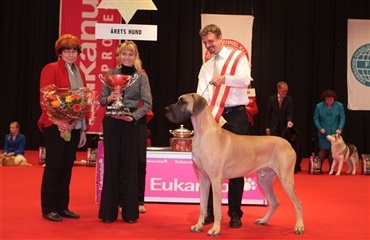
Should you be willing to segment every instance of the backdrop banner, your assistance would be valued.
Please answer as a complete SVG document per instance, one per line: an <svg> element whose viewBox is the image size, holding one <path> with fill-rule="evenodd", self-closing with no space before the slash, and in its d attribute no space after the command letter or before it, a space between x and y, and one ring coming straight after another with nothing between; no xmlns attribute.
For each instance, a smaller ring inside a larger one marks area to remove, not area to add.
<svg viewBox="0 0 370 240"><path fill-rule="evenodd" d="M77 62L86 76L87 83L87 87L97 92L100 97L102 86L102 84L99 79L99 74L104 74L111 68L116 67L115 50L116 46L119 44L120 40L104 39L96 39L95 32L95 24L98 23L112 23L110 24L121 23L122 18L118 10L97 9L97 7L102 0L93 1L73 0L60 0L60 35L68 33L75 35L80 39L82 47L82 51ZM95 121L88 128L88 133L93 133L102 134L102 122L105 112L105 108L101 107L97 110Z"/></svg>
<svg viewBox="0 0 370 240"><path fill-rule="evenodd" d="M201 23L202 27L203 27L209 24L215 24L221 28L223 41L224 46L228 48L240 50L246 54L249 61L251 67L252 45L251 47L252 39L252 32L254 17L247 15L230 15L208 14L201 14ZM264 201L263 195L259 188L256 187L253 192L253 196L254 200L258 200L260 204L265 204ZM254 102L256 98L256 92L254 88L247 88L246 93ZM203 46L203 62L207 62L212 56ZM251 181L257 186L257 178L255 174L247 178ZM243 199L245 194L251 194L246 192L249 185L246 181L244 187L244 192ZM223 204L227 200L227 196L223 196ZM244 203L249 203L244 199L241 201ZM253 204L257 204L255 201Z"/></svg>
<svg viewBox="0 0 370 240"><path fill-rule="evenodd" d="M223 44L228 48L240 50L246 54L249 61L251 67L252 51L252 45L251 47L252 39L252 34L254 17L249 15L231 15L209 14L201 14L201 23L202 27L203 27L209 24L215 24L221 28L223 40ZM204 57L202 62L206 62L213 56L203 47L202 53ZM253 89L253 96L250 97L256 97L255 93L255 89ZM248 95L250 95L250 89L247 89Z"/></svg>
<svg viewBox="0 0 370 240"><path fill-rule="evenodd" d="M348 19L348 32L347 77L348 99L348 110L370 110L370 20L366 20Z"/></svg>

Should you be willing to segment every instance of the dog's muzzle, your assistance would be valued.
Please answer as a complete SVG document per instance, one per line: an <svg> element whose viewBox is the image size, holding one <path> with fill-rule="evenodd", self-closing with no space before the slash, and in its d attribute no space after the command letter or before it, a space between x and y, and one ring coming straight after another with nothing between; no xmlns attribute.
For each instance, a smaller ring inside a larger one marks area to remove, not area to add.
<svg viewBox="0 0 370 240"><path fill-rule="evenodd" d="M166 107L165 108L165 113L166 117L170 122L178 124L178 123L182 123L189 119L191 115L191 113L187 111L185 107L181 107L176 103L174 104L172 104Z"/></svg>

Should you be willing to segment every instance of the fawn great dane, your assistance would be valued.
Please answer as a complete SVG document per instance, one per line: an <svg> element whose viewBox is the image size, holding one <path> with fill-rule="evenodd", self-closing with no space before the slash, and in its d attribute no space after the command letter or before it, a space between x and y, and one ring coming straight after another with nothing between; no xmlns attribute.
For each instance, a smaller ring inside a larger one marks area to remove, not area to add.
<svg viewBox="0 0 370 240"><path fill-rule="evenodd" d="M210 185L212 183L213 195L214 217L214 224L207 234L210 236L218 236L221 230L222 210L222 187L223 179L242 177L250 173L257 172L258 185L261 189L269 204L268 211L264 217L256 220L255 223L259 225L266 225L271 216L278 206L279 202L273 190L273 181L278 177L285 191L290 198L294 206L296 215L296 222L294 230L295 234L302 234L304 229L302 205L296 194L294 182L294 169L296 158L295 152L289 143L284 139L280 137L270 136L257 136L239 135L229 132L217 124L209 108L206 99L195 93L189 93L179 97L177 102L166 107L166 116L168 120L174 123L182 123L190 118L194 129L194 134L192 142L192 159L195 165L199 179L200 191L200 214L197 223L189 228L193 232L201 232L207 212L207 204Z"/></svg>

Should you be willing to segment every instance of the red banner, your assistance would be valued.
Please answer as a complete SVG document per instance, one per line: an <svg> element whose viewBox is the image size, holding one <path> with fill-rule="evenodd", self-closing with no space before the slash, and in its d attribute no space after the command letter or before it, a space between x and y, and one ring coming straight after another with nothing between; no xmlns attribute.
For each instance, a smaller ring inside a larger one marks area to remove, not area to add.
<svg viewBox="0 0 370 240"><path fill-rule="evenodd" d="M113 24L121 23L121 15L117 10L99 9L97 7L102 0L91 1L75 0L61 0L60 13L60 35L68 33L75 35L80 39L82 46L82 52L77 62L77 63L85 74L88 87L100 94L102 88L102 84L99 79L99 74L104 74L111 68L115 67L116 63L115 54L115 47L119 44L119 40L105 39L96 39L95 34L95 23L108 23ZM102 134L102 122L105 112L105 108L101 107L97 111L94 123L88 127L88 133L97 133Z"/></svg>

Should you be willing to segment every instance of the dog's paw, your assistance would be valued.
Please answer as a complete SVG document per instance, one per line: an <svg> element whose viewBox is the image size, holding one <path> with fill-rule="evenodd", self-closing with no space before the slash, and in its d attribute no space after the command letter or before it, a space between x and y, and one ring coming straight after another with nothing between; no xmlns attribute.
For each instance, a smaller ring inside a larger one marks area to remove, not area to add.
<svg viewBox="0 0 370 240"><path fill-rule="evenodd" d="M204 225L200 224L201 225L197 224L192 226L191 225L190 231L193 232L201 232L202 230L202 226Z"/></svg>
<svg viewBox="0 0 370 240"><path fill-rule="evenodd" d="M297 234L303 234L304 232L304 227L302 226L296 226L294 230L294 233Z"/></svg>
<svg viewBox="0 0 370 240"><path fill-rule="evenodd" d="M255 222L255 224L260 225L267 225L267 222L265 221L262 220L264 219L257 219Z"/></svg>
<svg viewBox="0 0 370 240"><path fill-rule="evenodd" d="M209 236L216 237L214 236L219 236L220 234L220 228L214 227L213 227L208 231L207 235Z"/></svg>

